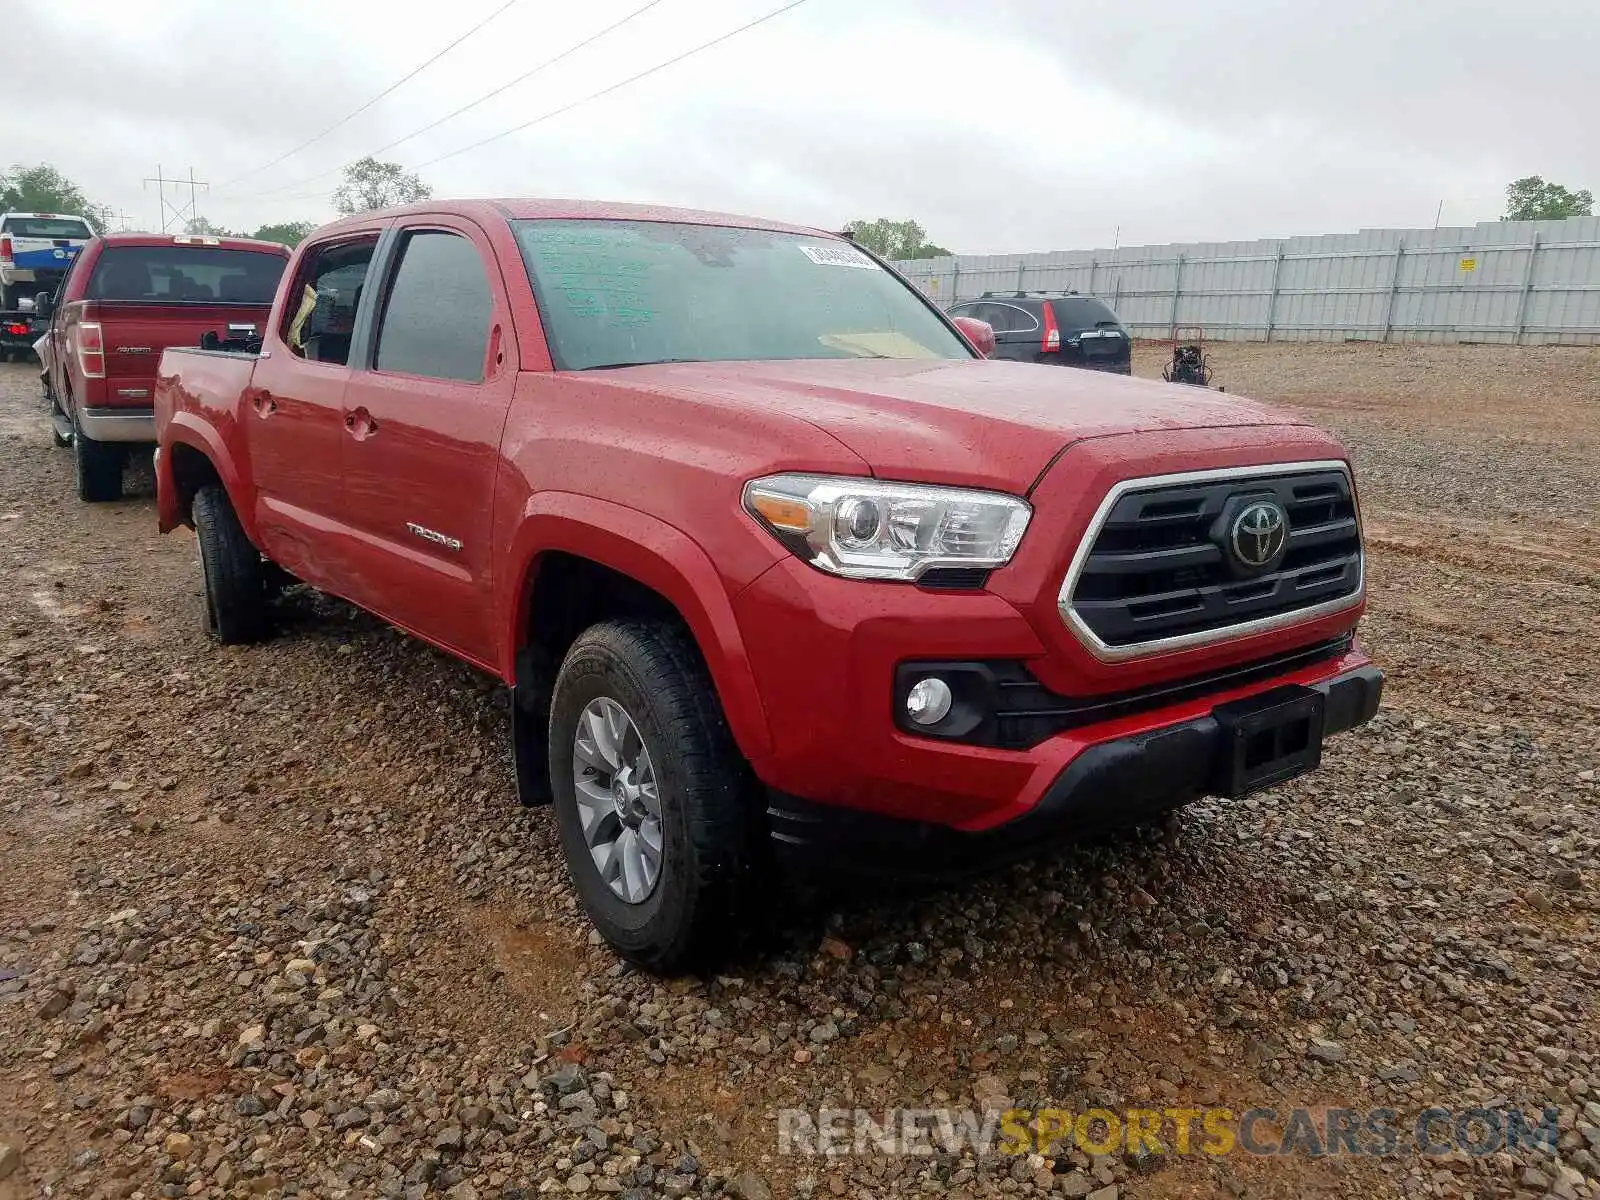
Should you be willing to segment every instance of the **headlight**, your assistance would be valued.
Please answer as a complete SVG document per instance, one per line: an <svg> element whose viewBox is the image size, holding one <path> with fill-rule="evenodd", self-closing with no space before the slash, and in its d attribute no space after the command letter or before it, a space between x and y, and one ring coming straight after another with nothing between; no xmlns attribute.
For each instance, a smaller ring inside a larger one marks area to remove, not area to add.
<svg viewBox="0 0 1600 1200"><path fill-rule="evenodd" d="M1029 523L1032 507L1017 497L977 490L880 482L866 479L784 474L754 480L745 486L745 508L797 554L818 568L849 578L912 581L934 566L1000 567L1011 559Z"/></svg>

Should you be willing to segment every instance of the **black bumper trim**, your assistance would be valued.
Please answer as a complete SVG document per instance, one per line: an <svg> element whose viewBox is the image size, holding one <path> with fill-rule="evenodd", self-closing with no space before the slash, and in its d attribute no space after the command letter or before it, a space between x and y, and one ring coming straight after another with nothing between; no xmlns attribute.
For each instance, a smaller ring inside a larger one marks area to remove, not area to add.
<svg viewBox="0 0 1600 1200"><path fill-rule="evenodd" d="M779 856L788 860L856 873L909 880L949 879L1029 857L1062 842L1153 817L1207 793L1216 777L1224 737L1216 717L1208 715L1091 746L1065 768L1031 812L993 829L971 833L928 822L907 821L770 792L767 812L771 836ZM1324 698L1324 738L1369 722L1379 707L1384 679L1381 669L1368 665L1310 686Z"/></svg>

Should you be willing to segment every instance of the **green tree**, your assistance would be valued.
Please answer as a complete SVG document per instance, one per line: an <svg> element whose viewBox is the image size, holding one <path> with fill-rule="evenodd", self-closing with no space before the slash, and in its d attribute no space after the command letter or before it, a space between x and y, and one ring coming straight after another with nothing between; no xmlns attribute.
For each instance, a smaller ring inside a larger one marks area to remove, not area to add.
<svg viewBox="0 0 1600 1200"><path fill-rule="evenodd" d="M251 236L259 240L277 242L292 249L305 239L315 227L315 223L304 221L295 221L264 225L257 229Z"/></svg>
<svg viewBox="0 0 1600 1200"><path fill-rule="evenodd" d="M98 228L105 228L103 221L109 211L103 206L91 204L80 187L51 165L43 163L28 167L16 164L9 173L0 174L0 211L28 211L83 215L95 222Z"/></svg>
<svg viewBox="0 0 1600 1200"><path fill-rule="evenodd" d="M235 236L232 232L203 216L197 216L185 222L184 230L185 234L200 236L229 237Z"/></svg>
<svg viewBox="0 0 1600 1200"><path fill-rule="evenodd" d="M1544 181L1541 177L1531 176L1514 181L1507 188L1507 211L1502 220L1552 220L1593 215L1593 194L1586 189L1573 192L1561 185Z"/></svg>
<svg viewBox="0 0 1600 1200"><path fill-rule="evenodd" d="M333 194L335 208L340 214L346 215L429 199L433 191L416 174L406 171L397 163L380 161L368 156L344 168L344 180Z"/></svg>
<svg viewBox="0 0 1600 1200"><path fill-rule="evenodd" d="M846 228L859 243L882 257L893 260L917 259L947 256L951 251L926 241L926 231L915 219L897 220L879 218L874 220L856 220Z"/></svg>

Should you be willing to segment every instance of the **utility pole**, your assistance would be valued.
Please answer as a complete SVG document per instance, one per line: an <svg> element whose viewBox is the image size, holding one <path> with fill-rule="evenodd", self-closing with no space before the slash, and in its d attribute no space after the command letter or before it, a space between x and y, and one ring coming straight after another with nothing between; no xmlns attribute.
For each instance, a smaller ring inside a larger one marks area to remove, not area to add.
<svg viewBox="0 0 1600 1200"><path fill-rule="evenodd" d="M156 176L143 179L145 185L152 183L157 184L160 209L160 231L165 234L173 222L184 223L198 217L197 197L199 189L209 189L209 182L196 180L191 166L187 179L165 177L159 163ZM176 199L169 203L165 189L169 184L179 189L187 187L189 194L188 203L179 203Z"/></svg>

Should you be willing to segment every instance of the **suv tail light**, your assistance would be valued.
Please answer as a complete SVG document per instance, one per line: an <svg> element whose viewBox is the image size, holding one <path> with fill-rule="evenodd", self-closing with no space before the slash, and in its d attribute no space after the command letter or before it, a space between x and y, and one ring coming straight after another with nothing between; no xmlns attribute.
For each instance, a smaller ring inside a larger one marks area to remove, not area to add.
<svg viewBox="0 0 1600 1200"><path fill-rule="evenodd" d="M10 261L14 258L13 241L11 235L0 236L0 260Z"/></svg>
<svg viewBox="0 0 1600 1200"><path fill-rule="evenodd" d="M1054 312L1052 304L1047 301L1041 305L1043 319L1043 334L1041 344L1041 351L1048 352L1060 351L1061 345L1061 336Z"/></svg>
<svg viewBox="0 0 1600 1200"><path fill-rule="evenodd" d="M80 368L85 378L105 378L105 355L102 325L96 322L82 322L77 327L77 350Z"/></svg>

